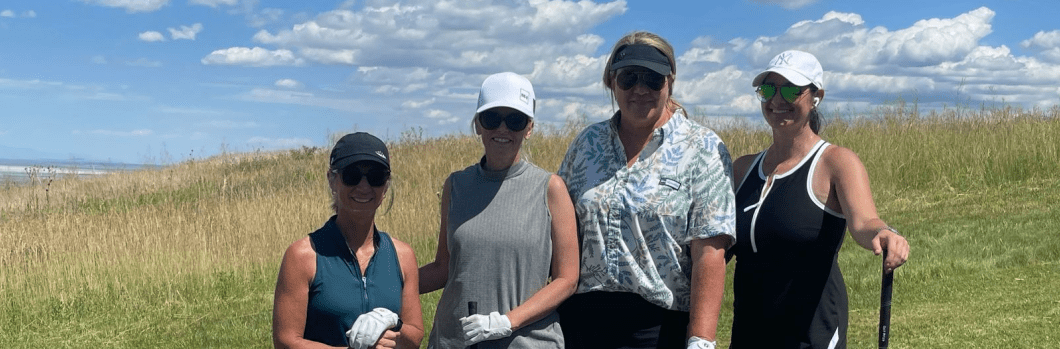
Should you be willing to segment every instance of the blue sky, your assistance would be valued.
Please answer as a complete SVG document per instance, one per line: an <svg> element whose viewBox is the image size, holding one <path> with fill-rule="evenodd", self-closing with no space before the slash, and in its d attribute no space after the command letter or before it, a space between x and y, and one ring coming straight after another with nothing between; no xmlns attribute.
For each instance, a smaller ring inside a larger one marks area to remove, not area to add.
<svg viewBox="0 0 1060 349"><path fill-rule="evenodd" d="M821 108L855 116L902 98L919 102L922 108L1003 103L1024 108L1051 108L1060 102L1060 34L1060 4L1053 0L941 1L738 0L730 1L529 1L425 0L399 1L140 0L4 0L0 6L0 157L150 163L166 163L230 152L329 146L333 134L360 130L394 141L405 131L429 136L469 132L478 87L487 74L510 70L532 79L538 98L537 124L561 125L570 118L606 119L614 110L599 81L604 60L616 39L635 29L658 33L673 44L679 57L675 97L696 114L719 118L748 117L758 123L759 110L749 82L775 54L790 48L813 52L824 65L826 97Z"/></svg>

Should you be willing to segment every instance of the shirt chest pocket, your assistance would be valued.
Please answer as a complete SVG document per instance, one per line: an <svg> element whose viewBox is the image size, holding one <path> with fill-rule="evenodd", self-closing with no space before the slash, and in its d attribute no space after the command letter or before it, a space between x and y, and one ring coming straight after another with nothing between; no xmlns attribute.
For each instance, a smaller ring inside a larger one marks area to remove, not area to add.
<svg viewBox="0 0 1060 349"><path fill-rule="evenodd" d="M642 218L657 217L666 217L672 219L675 217L686 217L691 207L691 196L687 184L670 177L660 177L653 191L643 196L644 201L638 211Z"/></svg>

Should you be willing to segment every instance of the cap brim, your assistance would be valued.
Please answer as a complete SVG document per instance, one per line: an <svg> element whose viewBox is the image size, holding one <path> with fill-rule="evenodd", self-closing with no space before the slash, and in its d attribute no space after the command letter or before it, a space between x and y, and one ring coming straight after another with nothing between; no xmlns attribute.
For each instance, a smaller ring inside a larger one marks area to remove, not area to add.
<svg viewBox="0 0 1060 349"><path fill-rule="evenodd" d="M355 154L338 160L334 163L332 167L336 169L343 169L357 162L364 161L371 161L377 163L381 165L385 168L389 170L389 164L385 161L381 159L377 156L370 154Z"/></svg>
<svg viewBox="0 0 1060 349"><path fill-rule="evenodd" d="M476 110L476 115L481 112L492 108L501 107L506 107L517 110L533 119L534 115L534 112L525 108L525 105L511 105L511 103L507 103L504 101L495 101L497 102L488 103L481 106Z"/></svg>
<svg viewBox="0 0 1060 349"><path fill-rule="evenodd" d="M612 70L616 70L624 67L633 66L640 66L651 70L661 75L669 76L671 72L671 68L667 65L647 60L633 59L626 59L615 63L611 67Z"/></svg>
<svg viewBox="0 0 1060 349"><path fill-rule="evenodd" d="M756 76L752 83L752 87L757 87L762 84L764 80L768 75L770 73L776 73L782 76L796 86L805 86L814 83L810 79L799 73L794 70L782 67L773 67Z"/></svg>

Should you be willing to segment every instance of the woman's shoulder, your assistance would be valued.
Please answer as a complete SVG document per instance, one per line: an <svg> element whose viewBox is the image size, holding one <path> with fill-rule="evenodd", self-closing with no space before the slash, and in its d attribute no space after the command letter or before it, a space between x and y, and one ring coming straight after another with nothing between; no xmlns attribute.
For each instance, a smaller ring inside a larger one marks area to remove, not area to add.
<svg viewBox="0 0 1060 349"><path fill-rule="evenodd" d="M406 254L410 254L414 255L414 251L412 247L407 243L388 234L388 235L395 251L398 256L401 256Z"/></svg>
<svg viewBox="0 0 1060 349"><path fill-rule="evenodd" d="M284 254L284 259L295 263L302 266L315 265L316 252L309 236L305 236L297 240L288 246Z"/></svg>
<svg viewBox="0 0 1060 349"><path fill-rule="evenodd" d="M607 119L590 124L579 131L573 139L573 143L593 142L601 138L601 136L609 134L612 132L611 124L612 120L611 119Z"/></svg>
<svg viewBox="0 0 1060 349"><path fill-rule="evenodd" d="M864 165L857 154L851 149L841 146L833 144L829 144L829 146L822 151L820 163L830 170L834 173L839 174L852 170L864 171Z"/></svg>

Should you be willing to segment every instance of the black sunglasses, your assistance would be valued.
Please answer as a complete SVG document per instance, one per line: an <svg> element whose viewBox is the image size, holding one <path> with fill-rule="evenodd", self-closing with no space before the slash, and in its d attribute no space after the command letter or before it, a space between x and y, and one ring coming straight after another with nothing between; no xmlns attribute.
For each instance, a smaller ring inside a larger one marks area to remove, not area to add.
<svg viewBox="0 0 1060 349"><path fill-rule="evenodd" d="M526 115L521 112L514 110L507 114L503 114L499 111L492 109L491 109L478 113L479 122L482 127L487 130L494 130L498 128L502 122L505 123L507 128L512 131L518 132L526 128L530 120L529 116Z"/></svg>
<svg viewBox="0 0 1060 349"><path fill-rule="evenodd" d="M347 186L357 186L363 177L367 179L369 185L373 187L378 187L382 186L386 183L390 176L389 170L378 168L371 169L364 173L363 174L357 166L351 165L340 171L333 168L332 173L341 174L342 182Z"/></svg>
<svg viewBox="0 0 1060 349"><path fill-rule="evenodd" d="M795 101L803 92L802 88L798 86L777 86L771 83L766 83L759 86L756 90L757 98L762 102L766 102L773 98L776 94L778 89L783 99L789 103L794 103Z"/></svg>
<svg viewBox="0 0 1060 349"><path fill-rule="evenodd" d="M628 90L635 86L638 81L642 83L647 87L655 91L661 90L667 78L663 75L652 71L625 69L618 69L616 79L619 87L623 90Z"/></svg>

